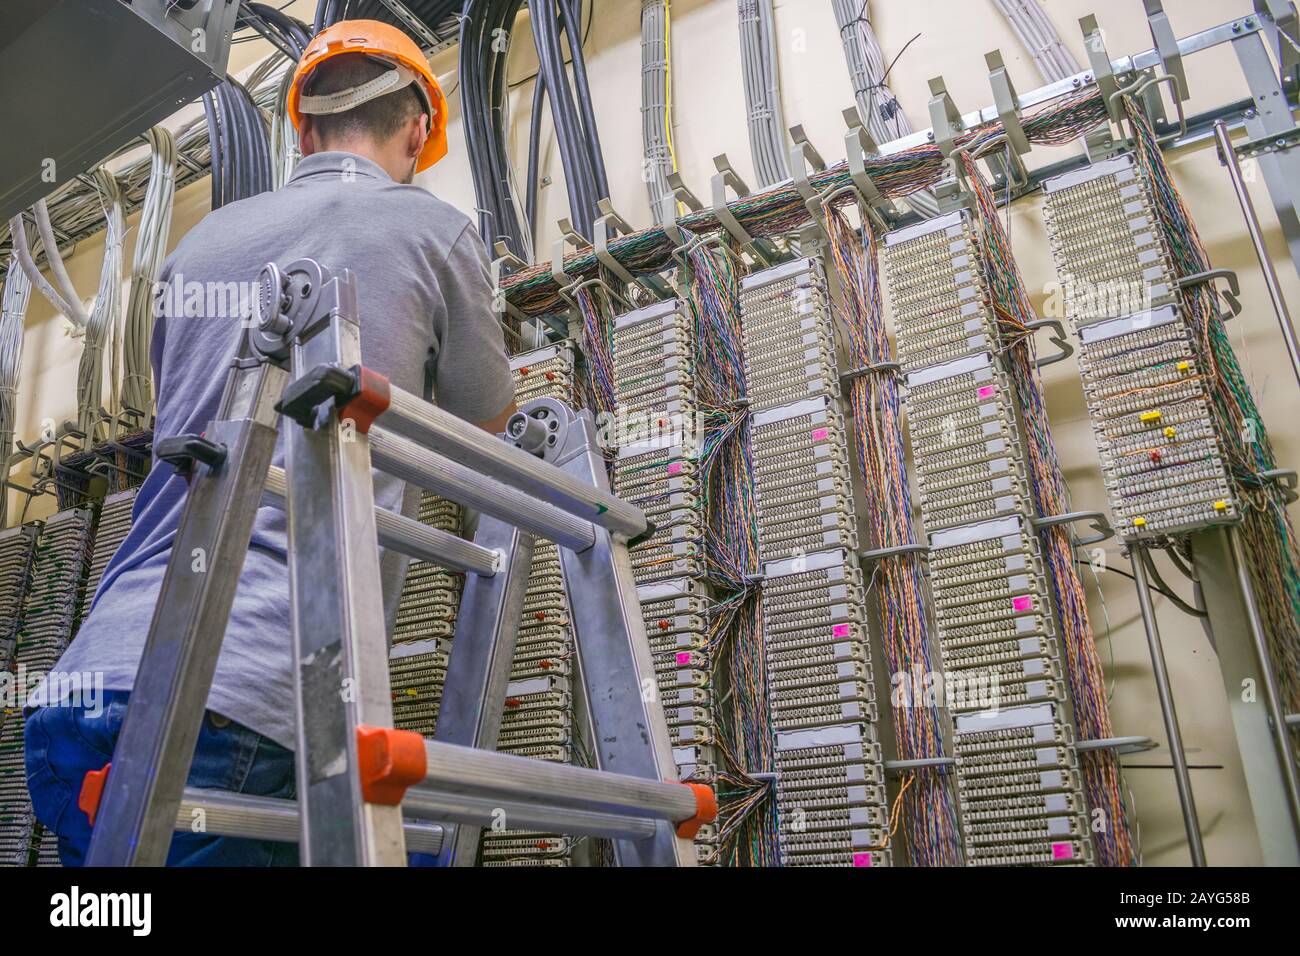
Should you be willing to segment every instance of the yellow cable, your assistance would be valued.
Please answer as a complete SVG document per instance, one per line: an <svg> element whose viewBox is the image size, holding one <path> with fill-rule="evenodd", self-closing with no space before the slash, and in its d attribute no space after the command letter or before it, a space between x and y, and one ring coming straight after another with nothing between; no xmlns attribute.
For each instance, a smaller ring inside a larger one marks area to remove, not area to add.
<svg viewBox="0 0 1300 956"><path fill-rule="evenodd" d="M671 0L664 0L665 27L664 32L665 56L665 139L668 151L672 171L676 172L678 168L672 136L672 71L671 48L671 15L670 10ZM680 203L674 203L679 215L683 210Z"/></svg>

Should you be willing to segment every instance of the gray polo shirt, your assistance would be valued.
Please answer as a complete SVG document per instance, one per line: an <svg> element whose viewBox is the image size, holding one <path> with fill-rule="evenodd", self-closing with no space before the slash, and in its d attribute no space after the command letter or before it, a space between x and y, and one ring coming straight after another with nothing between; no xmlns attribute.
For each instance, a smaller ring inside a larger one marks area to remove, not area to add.
<svg viewBox="0 0 1300 956"><path fill-rule="evenodd" d="M157 396L155 440L185 432L201 432L215 414L241 334L240 315L230 315L230 282L251 283L268 260L283 266L300 257L313 257L329 268L353 270L357 284L363 362L409 392L424 392L427 361L439 406L467 420L486 420L502 412L514 397L499 324L493 312L485 247L466 217L422 188L395 183L376 163L348 153L328 152L305 158L284 188L214 210L185 236L163 267L165 288L151 343ZM209 708L292 749L295 737L285 518L280 510L263 506L258 514L208 701ZM131 690L185 501L186 483L167 465L156 461L135 502L131 532L107 568L89 614L56 670L102 673L105 690ZM418 495L393 478L376 474L376 505L409 513ZM384 588L391 619L406 568L399 555L384 555Z"/></svg>

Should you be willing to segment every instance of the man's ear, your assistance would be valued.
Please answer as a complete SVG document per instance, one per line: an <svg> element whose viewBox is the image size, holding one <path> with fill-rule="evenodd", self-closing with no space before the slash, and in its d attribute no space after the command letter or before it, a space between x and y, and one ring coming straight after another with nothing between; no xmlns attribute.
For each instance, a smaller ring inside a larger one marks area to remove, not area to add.
<svg viewBox="0 0 1300 956"><path fill-rule="evenodd" d="M407 155L411 158L418 158L429 136L429 119L428 114L422 112L413 118L414 122L409 125L407 143Z"/></svg>
<svg viewBox="0 0 1300 956"><path fill-rule="evenodd" d="M302 119L302 124L299 134L299 152L304 157L309 156L320 150L313 121L313 117L305 114Z"/></svg>

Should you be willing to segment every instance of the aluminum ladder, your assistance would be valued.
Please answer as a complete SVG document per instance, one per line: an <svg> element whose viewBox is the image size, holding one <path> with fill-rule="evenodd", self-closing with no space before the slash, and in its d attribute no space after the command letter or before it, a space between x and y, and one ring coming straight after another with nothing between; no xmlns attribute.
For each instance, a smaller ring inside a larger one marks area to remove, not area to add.
<svg viewBox="0 0 1300 956"><path fill-rule="evenodd" d="M474 865L481 827L503 818L511 828L609 837L619 865L694 866L693 836L718 810L711 788L678 782L626 544L653 531L642 512L611 495L591 416L549 399L536 400L511 419L503 436L491 435L398 388L361 365L354 278L303 258L281 270L270 263L259 277L259 304L234 362L217 417L202 435L182 435L159 442L155 452L188 477L187 500L113 760L87 776L79 801L94 823L86 865L163 865L175 829L189 827L189 812L204 809L208 832L298 841L303 865L405 865L407 850L434 851L445 865ZM267 502L287 511L297 724L296 802L185 788L186 779L255 514ZM559 765L495 752L536 535L558 543L598 769ZM381 545L467 574L434 741L393 727L378 550ZM473 542L374 507L371 466L482 512ZM271 466L282 417L286 424L284 470Z"/></svg>

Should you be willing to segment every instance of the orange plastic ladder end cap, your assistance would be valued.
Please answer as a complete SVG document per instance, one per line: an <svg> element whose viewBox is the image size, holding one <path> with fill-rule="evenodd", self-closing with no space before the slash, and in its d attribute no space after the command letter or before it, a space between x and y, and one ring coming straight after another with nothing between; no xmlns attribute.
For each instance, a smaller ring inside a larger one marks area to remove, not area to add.
<svg viewBox="0 0 1300 956"><path fill-rule="evenodd" d="M103 768L86 772L78 798L78 806L86 815L93 827L111 764L106 763Z"/></svg>
<svg viewBox="0 0 1300 956"><path fill-rule="evenodd" d="M407 788L423 780L426 774L427 762L424 738L418 732L362 725L357 728L357 748L362 795L367 802L387 806L399 806Z"/></svg>
<svg viewBox="0 0 1300 956"><path fill-rule="evenodd" d="M696 803L696 814L690 818L680 822L676 829L677 835L684 839L694 839L702 826L716 820L718 813L718 804L715 792L712 788L706 785L695 783L685 783L681 785L688 787L694 792Z"/></svg>

